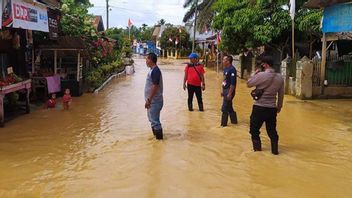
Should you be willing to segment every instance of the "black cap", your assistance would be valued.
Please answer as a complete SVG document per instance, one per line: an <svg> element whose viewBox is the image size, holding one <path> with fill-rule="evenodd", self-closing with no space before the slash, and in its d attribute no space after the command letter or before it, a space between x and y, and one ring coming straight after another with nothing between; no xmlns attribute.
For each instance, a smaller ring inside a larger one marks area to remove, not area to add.
<svg viewBox="0 0 352 198"><path fill-rule="evenodd" d="M266 63L271 66L273 66L274 60L273 62L273 57L271 56L262 56L262 58L261 56L257 62L257 64L260 63Z"/></svg>

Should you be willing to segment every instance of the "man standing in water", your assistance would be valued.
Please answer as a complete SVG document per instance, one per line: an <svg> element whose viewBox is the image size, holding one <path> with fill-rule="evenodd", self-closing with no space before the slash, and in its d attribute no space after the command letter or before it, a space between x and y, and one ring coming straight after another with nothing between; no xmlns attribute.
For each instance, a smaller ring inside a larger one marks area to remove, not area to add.
<svg viewBox="0 0 352 198"><path fill-rule="evenodd" d="M188 107L189 111L193 111L193 104L192 106L194 93L196 94L197 99L198 103L199 111L204 111L203 103L202 98L202 89L204 92L205 88L205 81L204 74L205 72L203 66L198 61L198 56L196 53L192 53L189 55L190 61L191 63L187 64L186 68L185 66L185 71L183 83L183 87L184 91L187 87L188 93Z"/></svg>
<svg viewBox="0 0 352 198"><path fill-rule="evenodd" d="M145 107L147 110L148 119L149 119L154 136L159 140L163 139L163 132L160 120L160 112L163 106L163 81L161 72L159 68L156 63L157 63L157 56L153 53L149 53L146 58L146 63L150 70L147 76L145 88Z"/></svg>
<svg viewBox="0 0 352 198"><path fill-rule="evenodd" d="M273 67L273 61L271 57L263 57L261 60L261 66L264 71L257 69L247 82L248 87L255 87L263 90L262 96L258 98L253 106L252 113L250 119L250 132L254 151L261 151L260 128L265 121L267 133L270 138L271 142L271 150L272 154L277 155L279 154L278 149L278 145L279 137L277 133L276 127L277 113L280 112L283 105L284 91L284 81L282 76L274 71ZM278 96L278 99L275 97Z"/></svg>
<svg viewBox="0 0 352 198"><path fill-rule="evenodd" d="M233 59L233 57L229 55L225 55L223 59L224 71L223 70L224 75L224 79L222 85L222 92L221 94L223 98L223 102L221 112L222 110L221 125L223 127L227 126L228 118L229 115L232 124L237 124L237 115L233 108L233 104L232 101L235 95L236 86L237 80L236 78L237 74L236 68L232 65Z"/></svg>

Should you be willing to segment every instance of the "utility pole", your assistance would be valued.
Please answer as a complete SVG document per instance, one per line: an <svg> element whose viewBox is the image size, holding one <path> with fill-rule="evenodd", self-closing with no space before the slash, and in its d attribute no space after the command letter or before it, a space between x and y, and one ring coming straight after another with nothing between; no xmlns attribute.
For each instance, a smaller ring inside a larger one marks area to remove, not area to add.
<svg viewBox="0 0 352 198"><path fill-rule="evenodd" d="M109 0L106 0L106 15L107 13L106 20L106 29L109 29Z"/></svg>
<svg viewBox="0 0 352 198"><path fill-rule="evenodd" d="M192 48L192 52L196 51L195 50L195 42L196 30L197 20L198 4L198 0L196 0L195 5L195 13L194 26L193 37Z"/></svg>

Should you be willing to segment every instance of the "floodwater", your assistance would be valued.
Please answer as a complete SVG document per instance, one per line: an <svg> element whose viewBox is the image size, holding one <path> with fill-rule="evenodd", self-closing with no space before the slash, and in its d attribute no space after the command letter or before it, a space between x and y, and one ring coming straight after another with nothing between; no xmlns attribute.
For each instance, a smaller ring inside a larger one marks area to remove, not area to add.
<svg viewBox="0 0 352 198"><path fill-rule="evenodd" d="M244 81L239 82L235 103L239 124L220 128L220 92L221 76L210 70L206 74L206 90L204 94L205 112L188 112L186 105L187 94L182 89L183 69L180 62L162 61L160 65L163 73L165 103L161 116L166 139L160 142L154 139L147 120L143 96L145 80L148 71L142 58L136 58L136 71L134 75L116 79L97 95L86 94L79 98L74 98L72 109L68 111L41 109L8 122L5 127L0 129L0 197L176 197L324 197L352 197L352 100L344 100L301 101L291 97L286 97L283 110L278 117L278 129L280 137L280 156L271 155L268 138L264 129L262 130L263 152L252 152L248 123L252 102Z"/></svg>

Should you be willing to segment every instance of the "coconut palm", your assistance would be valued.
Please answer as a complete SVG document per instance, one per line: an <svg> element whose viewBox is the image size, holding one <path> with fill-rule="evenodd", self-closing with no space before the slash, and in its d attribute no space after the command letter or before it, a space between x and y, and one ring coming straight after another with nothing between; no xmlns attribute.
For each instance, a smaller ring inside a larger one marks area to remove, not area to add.
<svg viewBox="0 0 352 198"><path fill-rule="evenodd" d="M210 27L212 21L214 16L214 12L212 9L213 4L218 0L186 0L183 6L185 8L189 8L189 9L184 16L183 21L183 22L187 22L194 18L196 9L196 5L198 4L197 11L198 9L197 18L197 29L202 31L204 27Z"/></svg>

